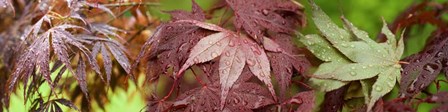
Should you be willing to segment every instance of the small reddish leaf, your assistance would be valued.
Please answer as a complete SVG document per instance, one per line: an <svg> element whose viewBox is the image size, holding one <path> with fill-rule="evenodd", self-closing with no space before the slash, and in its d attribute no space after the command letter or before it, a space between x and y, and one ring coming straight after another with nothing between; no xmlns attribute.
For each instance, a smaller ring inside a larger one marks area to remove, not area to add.
<svg viewBox="0 0 448 112"><path fill-rule="evenodd" d="M181 20L192 20L205 21L206 17L205 19L205 13L204 15L203 11L197 3L193 0L192 1L192 11L191 13L181 10L176 10L167 12L172 16L172 19L170 19L174 21Z"/></svg>
<svg viewBox="0 0 448 112"><path fill-rule="evenodd" d="M86 74L86 69L85 71L86 67L85 62L84 62L82 57L80 56L78 63L78 67L76 73L75 75L74 73L74 75L78 82L81 89L84 94L86 99L87 99L88 102L89 100L88 91L87 87Z"/></svg>
<svg viewBox="0 0 448 112"><path fill-rule="evenodd" d="M321 111L328 112L337 112L342 111L344 104L344 96L345 96L347 91L349 87L350 86L346 85L338 89L325 93L324 101L321 107Z"/></svg>
<svg viewBox="0 0 448 112"><path fill-rule="evenodd" d="M112 73L112 60L111 60L109 52L107 52L107 49L104 44L101 44L101 53L103 60L105 70L106 74L106 80L107 84L109 84L111 75Z"/></svg>

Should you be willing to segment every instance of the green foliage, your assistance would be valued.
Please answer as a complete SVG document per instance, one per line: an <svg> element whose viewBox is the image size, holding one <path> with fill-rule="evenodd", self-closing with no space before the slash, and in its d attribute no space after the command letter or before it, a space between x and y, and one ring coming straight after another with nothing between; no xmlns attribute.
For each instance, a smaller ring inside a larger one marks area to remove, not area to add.
<svg viewBox="0 0 448 112"><path fill-rule="evenodd" d="M399 63L404 47L402 38L397 42L394 33L393 35L385 23L382 32L389 39L383 43L378 43L371 39L365 31L360 30L343 17L344 29L339 27L335 24L330 19L315 3L311 1L313 19L322 36L318 35L311 35L301 36L300 41L317 57L325 62L321 64L312 76L318 79L313 79L314 83L318 83L323 88L320 90L329 91L342 87L351 81L360 81L364 89L363 89L366 105L367 103L369 112L377 100L392 90L396 82L400 77L400 70L401 66ZM374 84L365 83L364 80L368 80L377 77Z"/></svg>

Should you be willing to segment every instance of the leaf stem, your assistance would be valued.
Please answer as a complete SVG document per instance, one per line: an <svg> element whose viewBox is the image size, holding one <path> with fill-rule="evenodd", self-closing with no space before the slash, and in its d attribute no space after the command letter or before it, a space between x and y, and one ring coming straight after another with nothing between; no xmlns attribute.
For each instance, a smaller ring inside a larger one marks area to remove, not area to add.
<svg viewBox="0 0 448 112"><path fill-rule="evenodd" d="M397 63L402 64L411 64L408 62L404 61L400 61Z"/></svg>
<svg viewBox="0 0 448 112"><path fill-rule="evenodd" d="M196 80L197 80L203 87L208 86L204 83L203 82L200 78L198 78L194 69L191 69L193 74L194 75Z"/></svg>
<svg viewBox="0 0 448 112"><path fill-rule="evenodd" d="M177 84L178 86L179 80L176 78L174 78L174 81L170 90L168 94L162 99L159 101L165 101L170 97L174 90L175 87L176 89Z"/></svg>
<svg viewBox="0 0 448 112"><path fill-rule="evenodd" d="M297 83L299 85L301 85L308 89L312 90L313 88L302 82L293 80L292 82Z"/></svg>

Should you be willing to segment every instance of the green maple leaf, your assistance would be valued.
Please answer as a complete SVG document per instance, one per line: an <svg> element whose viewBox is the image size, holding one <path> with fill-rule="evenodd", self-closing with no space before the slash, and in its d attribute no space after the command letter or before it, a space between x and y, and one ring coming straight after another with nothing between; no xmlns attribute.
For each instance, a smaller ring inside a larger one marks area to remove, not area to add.
<svg viewBox="0 0 448 112"><path fill-rule="evenodd" d="M392 90L396 83L400 78L400 73L401 65L398 63L403 52L404 47L402 38L397 42L396 38L387 27L385 21L382 29L382 33L385 34L388 40L382 43L378 43L371 39L365 31L359 29L343 17L344 28L341 28L334 24L328 16L312 1L310 1L312 8L312 19L321 33L321 35L312 34L304 36L299 34L301 36L300 41L318 58L325 62L320 65L313 75L312 83L320 85L320 89L324 91L329 91L340 88L352 81L360 81L362 86L366 103L368 107L367 111L370 111L377 100ZM372 84L364 81L371 79L376 77L376 81Z"/></svg>

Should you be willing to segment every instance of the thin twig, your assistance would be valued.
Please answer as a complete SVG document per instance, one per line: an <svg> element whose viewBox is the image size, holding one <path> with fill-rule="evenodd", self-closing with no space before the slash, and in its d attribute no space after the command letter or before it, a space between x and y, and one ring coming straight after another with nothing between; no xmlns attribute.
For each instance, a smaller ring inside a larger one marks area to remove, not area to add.
<svg viewBox="0 0 448 112"><path fill-rule="evenodd" d="M157 6L161 5L159 3L143 2L127 2L125 3L120 3L104 4L101 5L108 7L112 7L127 6L131 6L140 5L153 6Z"/></svg>
<svg viewBox="0 0 448 112"><path fill-rule="evenodd" d="M131 9L133 8L131 7L129 7L127 8L120 13L121 14L116 15L116 17L110 19L105 23L110 23L111 22L117 18L125 14L125 12L126 12Z"/></svg>

